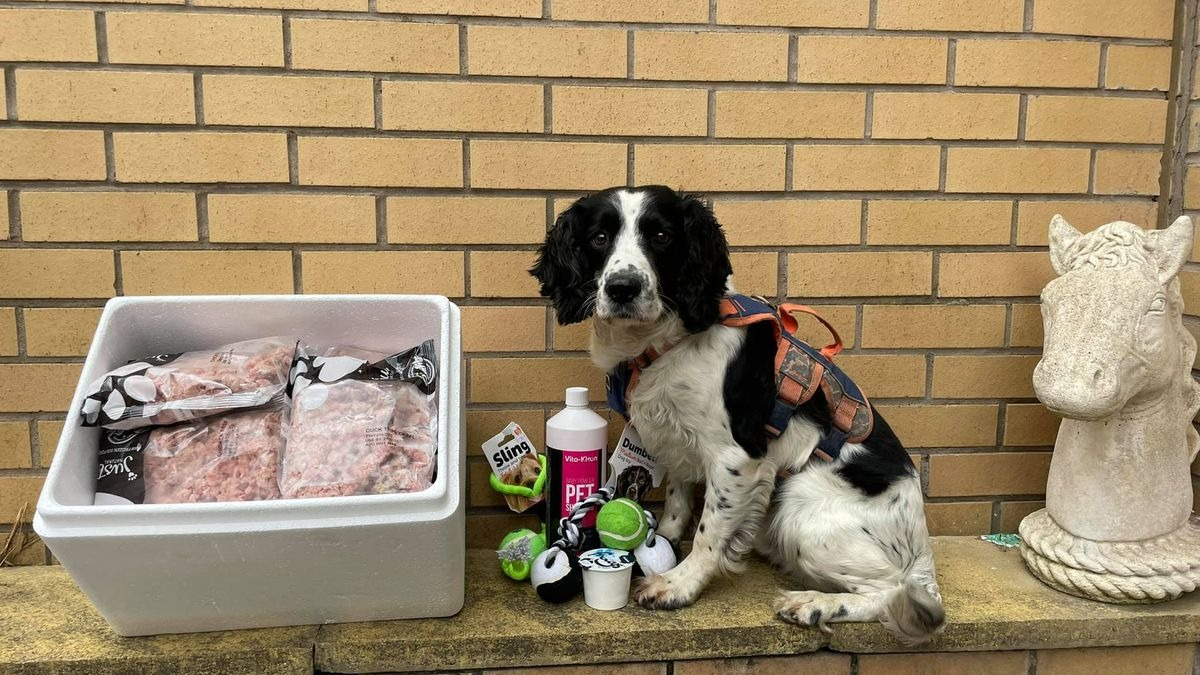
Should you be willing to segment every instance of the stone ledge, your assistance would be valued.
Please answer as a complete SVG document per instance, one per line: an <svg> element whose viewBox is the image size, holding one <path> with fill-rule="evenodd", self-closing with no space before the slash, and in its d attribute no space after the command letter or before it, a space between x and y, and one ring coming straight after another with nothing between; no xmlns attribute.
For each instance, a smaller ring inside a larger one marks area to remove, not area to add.
<svg viewBox="0 0 1200 675"><path fill-rule="evenodd" d="M592 612L579 599L561 607L541 603L526 585L503 579L491 551L471 550L468 557L467 606L453 618L130 638L116 637L60 568L23 568L0 571L0 672L37 674L114 673L208 673L290 675L320 671L329 673L468 669L567 664L703 659L805 653L824 648L845 652L872 653L907 651L875 624L836 624L832 635L792 627L774 619L770 607L776 588L788 584L763 564L753 562L745 575L716 582L695 606L674 612L649 612L633 606L619 612ZM970 537L940 537L933 543L950 622L945 633L922 651L983 651L1200 642L1200 593L1164 605L1119 607L1064 596L1042 585L1025 572L1018 554Z"/></svg>

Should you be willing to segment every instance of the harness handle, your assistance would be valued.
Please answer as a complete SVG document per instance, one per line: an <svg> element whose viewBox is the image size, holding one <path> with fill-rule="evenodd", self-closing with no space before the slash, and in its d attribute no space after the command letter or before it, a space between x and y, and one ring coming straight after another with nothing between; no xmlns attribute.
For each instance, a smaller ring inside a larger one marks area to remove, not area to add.
<svg viewBox="0 0 1200 675"><path fill-rule="evenodd" d="M797 312L810 315L820 322L832 335L834 342L821 348L820 353L827 358L831 359L843 350L843 342L835 328L812 308L804 305L793 303L784 303L779 306L779 314L782 326L789 333L794 334L798 329L798 322L792 313Z"/></svg>

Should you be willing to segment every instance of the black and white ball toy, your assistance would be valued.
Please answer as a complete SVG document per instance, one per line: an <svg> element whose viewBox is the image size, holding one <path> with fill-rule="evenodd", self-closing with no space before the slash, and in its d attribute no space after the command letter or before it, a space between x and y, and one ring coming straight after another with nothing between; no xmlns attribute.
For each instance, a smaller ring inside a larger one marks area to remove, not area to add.
<svg viewBox="0 0 1200 675"><path fill-rule="evenodd" d="M552 546L535 558L531 572L531 582L538 595L545 601L558 604L568 601L580 593L583 585L582 570L574 553Z"/></svg>
<svg viewBox="0 0 1200 675"><path fill-rule="evenodd" d="M677 563L676 555L669 541L663 536L655 534L653 538L646 540L633 551L638 567L644 576L650 577L662 574L674 568Z"/></svg>

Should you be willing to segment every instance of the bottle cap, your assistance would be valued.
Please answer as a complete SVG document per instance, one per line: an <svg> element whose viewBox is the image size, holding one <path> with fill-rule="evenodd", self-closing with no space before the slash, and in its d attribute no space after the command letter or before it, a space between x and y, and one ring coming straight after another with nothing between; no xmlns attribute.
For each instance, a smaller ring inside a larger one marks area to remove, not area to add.
<svg viewBox="0 0 1200 675"><path fill-rule="evenodd" d="M566 389L566 404L569 406L576 406L585 407L589 404L588 392L588 388L584 387L570 387Z"/></svg>

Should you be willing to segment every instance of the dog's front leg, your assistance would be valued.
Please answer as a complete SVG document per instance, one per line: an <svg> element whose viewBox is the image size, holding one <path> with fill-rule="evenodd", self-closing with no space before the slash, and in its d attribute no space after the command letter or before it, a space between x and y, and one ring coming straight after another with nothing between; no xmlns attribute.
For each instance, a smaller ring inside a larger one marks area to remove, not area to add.
<svg viewBox="0 0 1200 675"><path fill-rule="evenodd" d="M664 574L645 579L636 592L635 598L641 606L654 609L674 609L692 604L717 571L735 569L747 547L745 540L752 546L757 523L766 504L761 498L760 474L761 460L752 459L738 446L729 446L709 454L707 460L705 502L690 554L675 568Z"/></svg>
<svg viewBox="0 0 1200 675"><path fill-rule="evenodd" d="M667 539L674 545L678 547L683 534L691 521L693 514L695 483L689 480L677 480L674 476L668 475L666 497L662 518L659 520L657 532Z"/></svg>

